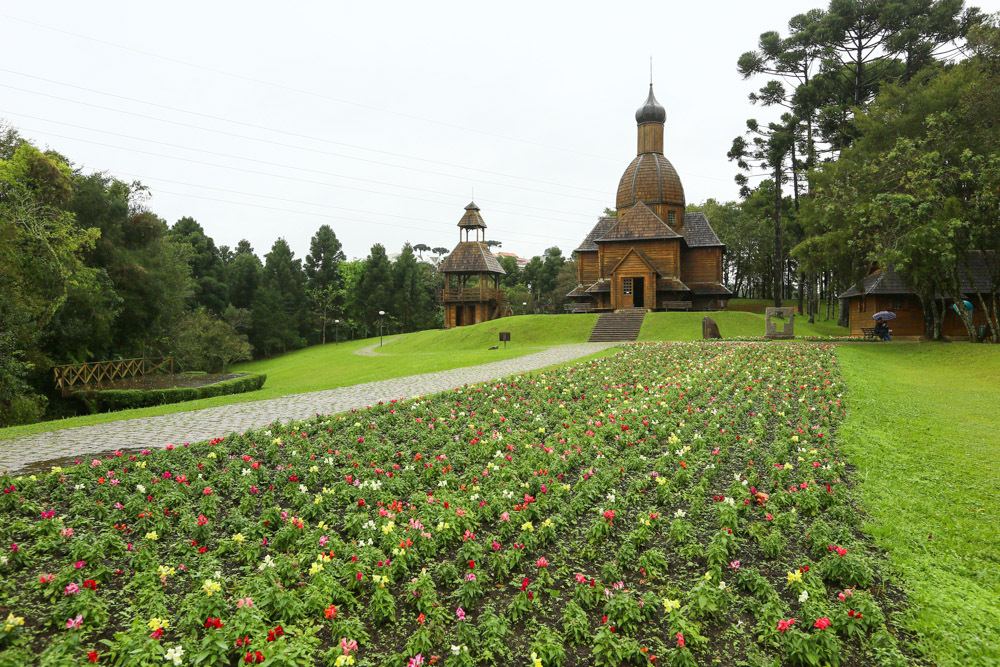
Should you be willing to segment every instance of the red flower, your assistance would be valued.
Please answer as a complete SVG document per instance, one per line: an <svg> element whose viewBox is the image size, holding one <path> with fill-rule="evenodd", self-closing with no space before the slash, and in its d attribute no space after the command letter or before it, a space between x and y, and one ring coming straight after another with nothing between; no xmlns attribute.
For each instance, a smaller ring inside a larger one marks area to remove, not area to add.
<svg viewBox="0 0 1000 667"><path fill-rule="evenodd" d="M830 626L831 622L828 617L823 617L818 619L814 624L814 627L822 630Z"/></svg>
<svg viewBox="0 0 1000 667"><path fill-rule="evenodd" d="M684 648L685 646L685 641L684 637L682 633L678 632L676 635L677 643L678 648Z"/></svg>
<svg viewBox="0 0 1000 667"><path fill-rule="evenodd" d="M205 628L213 628L217 629L223 627L224 624L221 621L221 619L217 618L208 617L204 625Z"/></svg>
<svg viewBox="0 0 1000 667"><path fill-rule="evenodd" d="M526 590L526 589L530 582L529 578L525 577L523 580L520 590L522 591Z"/></svg>
<svg viewBox="0 0 1000 667"><path fill-rule="evenodd" d="M99 654L95 651L90 651L87 655L88 658L91 663L97 663L99 658Z"/></svg>
<svg viewBox="0 0 1000 667"><path fill-rule="evenodd" d="M777 625L777 630L783 633L786 631L796 622L794 618L787 620L780 620Z"/></svg>
<svg viewBox="0 0 1000 667"><path fill-rule="evenodd" d="M337 616L337 608L333 605L328 606L325 611L325 616L327 619L336 618Z"/></svg>
<svg viewBox="0 0 1000 667"><path fill-rule="evenodd" d="M98 585L96 581L92 579L88 579L83 582L83 586L92 590L96 591Z"/></svg>

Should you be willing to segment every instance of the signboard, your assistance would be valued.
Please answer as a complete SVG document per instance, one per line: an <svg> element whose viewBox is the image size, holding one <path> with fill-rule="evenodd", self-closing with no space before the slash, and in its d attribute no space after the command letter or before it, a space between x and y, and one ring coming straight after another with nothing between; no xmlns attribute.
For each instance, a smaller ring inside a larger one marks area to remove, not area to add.
<svg viewBox="0 0 1000 667"><path fill-rule="evenodd" d="M504 349L506 349L506 344L511 338L510 332L499 332L499 340L504 343Z"/></svg>

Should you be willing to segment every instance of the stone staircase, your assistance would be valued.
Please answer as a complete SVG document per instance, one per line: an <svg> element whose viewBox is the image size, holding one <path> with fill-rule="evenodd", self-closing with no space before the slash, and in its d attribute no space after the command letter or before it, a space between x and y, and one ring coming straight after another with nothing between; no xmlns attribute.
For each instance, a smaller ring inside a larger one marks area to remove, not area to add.
<svg viewBox="0 0 1000 667"><path fill-rule="evenodd" d="M645 309L624 309L617 312L601 314L589 338L589 342L602 342L635 341L638 336L646 311Z"/></svg>

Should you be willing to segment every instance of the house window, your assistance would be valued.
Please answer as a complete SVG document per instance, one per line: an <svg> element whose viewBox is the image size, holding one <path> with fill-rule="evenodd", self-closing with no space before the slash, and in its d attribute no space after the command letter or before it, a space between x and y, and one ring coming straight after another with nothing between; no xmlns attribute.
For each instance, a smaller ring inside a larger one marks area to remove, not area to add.
<svg viewBox="0 0 1000 667"><path fill-rule="evenodd" d="M623 278L623 294L632 294L633 290L633 278Z"/></svg>
<svg viewBox="0 0 1000 667"><path fill-rule="evenodd" d="M904 307L903 302L903 298L900 296L893 296L891 300L891 306L892 310L902 310Z"/></svg>
<svg viewBox="0 0 1000 667"><path fill-rule="evenodd" d="M675 225L676 221L676 212L674 211L669 211L668 214L668 224L672 226L673 225Z"/></svg>

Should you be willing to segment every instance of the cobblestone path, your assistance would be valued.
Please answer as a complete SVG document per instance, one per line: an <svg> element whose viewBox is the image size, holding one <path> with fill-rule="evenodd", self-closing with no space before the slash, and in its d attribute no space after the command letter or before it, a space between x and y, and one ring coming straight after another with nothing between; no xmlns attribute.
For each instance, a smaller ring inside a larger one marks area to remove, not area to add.
<svg viewBox="0 0 1000 667"><path fill-rule="evenodd" d="M194 442L266 426L271 422L304 419L318 414L333 414L393 399L433 394L467 384L477 383L545 367L591 354L615 345L617 343L584 343L551 347L542 351L515 358L473 366L292 395L271 399L65 429L0 441L0 470L18 471L31 464L66 457L103 453L118 449L157 447L170 443Z"/></svg>

